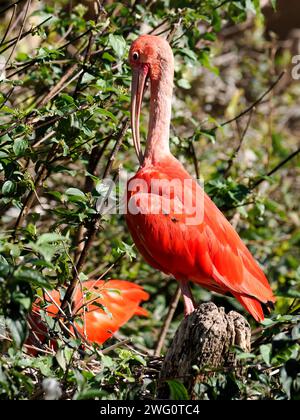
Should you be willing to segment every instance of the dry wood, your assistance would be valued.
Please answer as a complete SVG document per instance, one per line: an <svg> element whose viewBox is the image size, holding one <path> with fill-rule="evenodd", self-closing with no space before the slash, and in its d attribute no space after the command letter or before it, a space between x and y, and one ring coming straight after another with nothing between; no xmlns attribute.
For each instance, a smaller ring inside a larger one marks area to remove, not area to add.
<svg viewBox="0 0 300 420"><path fill-rule="evenodd" d="M240 373L241 370L232 346L237 346L246 352L250 352L250 347L251 331L248 323L243 316L233 310L226 315L224 308L218 307L214 304L210 302L201 304L195 311L183 320L178 329L171 345L165 357L161 370L159 381L159 390L158 394L159 398L167 398L169 395L169 390L164 381L171 379L178 379L183 383L191 394L195 384L213 374L218 368L233 369Z"/></svg>

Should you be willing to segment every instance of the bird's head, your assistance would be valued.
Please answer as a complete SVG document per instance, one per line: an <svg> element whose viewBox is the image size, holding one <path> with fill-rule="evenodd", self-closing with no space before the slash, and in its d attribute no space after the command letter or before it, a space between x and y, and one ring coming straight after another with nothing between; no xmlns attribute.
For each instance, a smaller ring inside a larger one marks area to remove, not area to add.
<svg viewBox="0 0 300 420"><path fill-rule="evenodd" d="M163 74L171 70L173 75L174 59L172 50L169 44L165 39L152 35L142 35L134 41L130 49L129 56L129 60L133 73L132 80L131 103L131 124L133 136L133 141L138 158L141 164L143 159L141 150L139 132L139 121L141 106L147 79L149 78L151 83L158 83L162 78Z"/></svg>
<svg viewBox="0 0 300 420"><path fill-rule="evenodd" d="M160 79L163 70L165 66L170 66L173 62L173 55L172 50L168 42L164 39L158 36L150 35L142 35L133 42L129 54L129 60L133 71L140 71L147 72L151 80L151 81Z"/></svg>

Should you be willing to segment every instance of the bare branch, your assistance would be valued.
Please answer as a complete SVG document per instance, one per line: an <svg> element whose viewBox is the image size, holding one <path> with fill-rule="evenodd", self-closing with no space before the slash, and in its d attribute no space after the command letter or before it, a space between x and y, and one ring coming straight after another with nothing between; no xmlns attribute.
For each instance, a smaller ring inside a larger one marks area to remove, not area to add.
<svg viewBox="0 0 300 420"><path fill-rule="evenodd" d="M223 174L224 178L228 178L227 177L236 157L239 152L245 137L249 128L253 114L253 112L255 108L252 108L250 111L249 115L245 128L242 133L239 133L239 142L237 147L236 148L228 161L227 166L227 168L225 169ZM238 121L240 120L236 120L238 130L239 132L239 126Z"/></svg>
<svg viewBox="0 0 300 420"><path fill-rule="evenodd" d="M17 1L5 7L4 9L0 10L0 15L4 14L6 11L15 6L24 1L25 0L17 0Z"/></svg>
<svg viewBox="0 0 300 420"><path fill-rule="evenodd" d="M239 119L254 109L257 105L261 103L266 96L273 90L282 78L285 75L286 71L283 71L278 77L264 93L253 103L247 108L239 114L233 118L219 125L223 127ZM218 126L215 126L214 129L218 129Z"/></svg>
<svg viewBox="0 0 300 420"><path fill-rule="evenodd" d="M14 17L16 12L17 5L14 5L14 9L13 9L9 23L4 34L2 39L0 43L0 45L4 45L3 44L5 40L12 23Z"/></svg>
<svg viewBox="0 0 300 420"><path fill-rule="evenodd" d="M252 190L261 184L266 178L271 176L275 173L300 153L300 147L292 153L283 160L277 164L274 168L251 185L251 190Z"/></svg>
<svg viewBox="0 0 300 420"><path fill-rule="evenodd" d="M29 10L32 0L28 0L26 4L25 13L24 11L24 16L20 30L18 36L16 43L15 43L11 52L7 60L7 62L6 64L8 65L10 60L12 57L15 51L17 45L21 38L25 25Z"/></svg>
<svg viewBox="0 0 300 420"><path fill-rule="evenodd" d="M181 294L181 291L179 285L178 285L169 307L168 313L162 327L156 347L154 352L154 356L159 357L162 349L171 323L175 312L177 308Z"/></svg>

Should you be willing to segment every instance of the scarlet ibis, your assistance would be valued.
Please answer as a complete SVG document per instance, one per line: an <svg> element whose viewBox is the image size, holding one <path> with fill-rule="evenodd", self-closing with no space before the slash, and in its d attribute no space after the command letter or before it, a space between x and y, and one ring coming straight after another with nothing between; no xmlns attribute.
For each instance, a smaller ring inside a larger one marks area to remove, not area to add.
<svg viewBox="0 0 300 420"><path fill-rule="evenodd" d="M185 316L194 310L194 304L189 285L191 281L218 293L233 295L258 322L264 319L262 303L269 309L275 301L271 288L263 272L233 227L200 186L189 174L182 165L171 153L169 147L169 130L171 115L171 105L173 85L174 61L172 50L167 41L157 36L143 35L133 42L128 56L132 70L131 124L134 146L140 165L138 172L127 184L127 210L126 219L129 230L137 247L144 258L151 266L165 273L173 275L180 285L184 301ZM139 127L139 118L144 91L149 79L151 84L149 124L145 152L141 150ZM197 222L191 222L191 217L194 213L201 216L196 218ZM158 184L159 188L152 186Z"/></svg>
<svg viewBox="0 0 300 420"><path fill-rule="evenodd" d="M74 325L77 331L90 343L95 343L102 344L109 338L124 324L135 315L147 316L147 311L143 308L139 306L141 302L147 300L150 296L139 285L127 281L114 279L109 281L99 280L90 280L77 287L74 294ZM35 303L29 320L31 327L42 343L45 342L46 327L41 318L40 313L41 303L47 303L45 310L47 315L51 317L59 316L60 299L60 295L58 291L54 290L45 298L45 302L41 302L41 298ZM32 336L27 344L33 344L33 338ZM51 343L55 348L55 340Z"/></svg>

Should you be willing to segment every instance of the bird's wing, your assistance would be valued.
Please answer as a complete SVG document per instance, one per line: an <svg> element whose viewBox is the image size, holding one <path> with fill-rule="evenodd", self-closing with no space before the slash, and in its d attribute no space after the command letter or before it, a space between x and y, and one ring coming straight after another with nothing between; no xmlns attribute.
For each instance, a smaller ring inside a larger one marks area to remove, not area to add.
<svg viewBox="0 0 300 420"><path fill-rule="evenodd" d="M262 302L274 301L271 289L263 272L232 226L195 181L193 185L187 194L194 196L196 190L200 195L203 205L200 215L199 223L190 223L192 213L190 204L183 203L179 196L168 197L144 192L132 194L130 199L140 211L136 214L127 214L126 218L131 232L140 251L149 263L167 273L171 273L177 278L187 278L214 290L224 292L230 292L237 296L253 297Z"/></svg>
<svg viewBox="0 0 300 420"><path fill-rule="evenodd" d="M102 344L115 332L135 315L148 316L147 310L139 306L141 302L149 299L149 294L140 286L134 283L123 280L118 280L114 279L109 281L99 280L90 280L83 283L77 287L74 298L74 312L76 316L75 322L77 330L91 342ZM51 299L47 297L46 301L50 303L47 309L47 314L51 316L57 315L60 302L60 296L59 292L55 290L51 292ZM78 322L80 317L84 324ZM38 304L36 306L38 315L39 313Z"/></svg>
<svg viewBox="0 0 300 420"><path fill-rule="evenodd" d="M85 326L85 331L81 331L81 327L78 327L79 331L86 334L88 341L101 344L107 340L116 331L135 315L142 315L147 316L147 311L139 306L141 302L149 299L149 294L142 289L142 287L134 283L122 280L110 280L106 282L102 280L90 280L83 283L83 287L84 299L82 296L82 292L78 291L75 300L78 307L82 306L82 302L86 303L87 309L84 316Z"/></svg>
<svg viewBox="0 0 300 420"><path fill-rule="evenodd" d="M207 195L205 193L204 229L203 233L208 240L210 257L213 264L213 271L212 275L215 280L230 290L234 295L239 294L246 295L254 297L260 301L266 303L269 301L274 302L274 297L267 279L262 270L250 252L233 227Z"/></svg>

